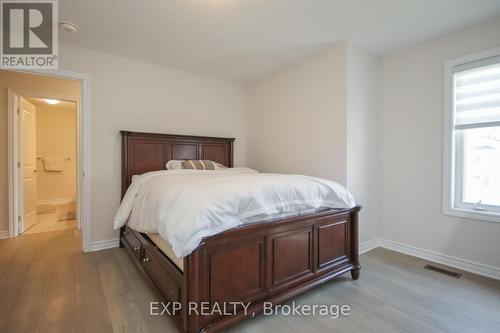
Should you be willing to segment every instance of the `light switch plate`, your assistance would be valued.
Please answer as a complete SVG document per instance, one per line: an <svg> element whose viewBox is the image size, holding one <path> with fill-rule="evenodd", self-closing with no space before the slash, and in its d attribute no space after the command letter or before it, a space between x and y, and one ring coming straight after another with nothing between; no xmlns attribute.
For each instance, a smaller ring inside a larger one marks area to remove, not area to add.
<svg viewBox="0 0 500 333"><path fill-rule="evenodd" d="M112 135L111 134L108 138L108 145L111 146L116 146L116 136Z"/></svg>

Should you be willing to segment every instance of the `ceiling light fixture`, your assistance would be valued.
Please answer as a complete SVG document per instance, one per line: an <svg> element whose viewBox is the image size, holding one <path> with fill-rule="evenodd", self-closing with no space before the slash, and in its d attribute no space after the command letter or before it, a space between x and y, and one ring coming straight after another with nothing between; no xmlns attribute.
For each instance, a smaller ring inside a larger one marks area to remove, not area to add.
<svg viewBox="0 0 500 333"><path fill-rule="evenodd" d="M55 105L60 103L60 101L59 100L49 99L44 99L45 102L51 105Z"/></svg>
<svg viewBox="0 0 500 333"><path fill-rule="evenodd" d="M76 24L66 21L61 21L59 24L60 26L65 32L72 33L76 32L78 30L78 26Z"/></svg>

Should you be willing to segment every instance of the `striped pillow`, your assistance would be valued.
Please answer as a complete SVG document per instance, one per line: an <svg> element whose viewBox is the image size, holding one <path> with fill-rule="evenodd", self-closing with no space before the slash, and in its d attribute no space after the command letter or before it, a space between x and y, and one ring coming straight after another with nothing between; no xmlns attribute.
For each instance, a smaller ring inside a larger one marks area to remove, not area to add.
<svg viewBox="0 0 500 333"><path fill-rule="evenodd" d="M181 162L182 169L186 169L207 170L214 170L224 168L226 168L220 164L210 160L185 160Z"/></svg>

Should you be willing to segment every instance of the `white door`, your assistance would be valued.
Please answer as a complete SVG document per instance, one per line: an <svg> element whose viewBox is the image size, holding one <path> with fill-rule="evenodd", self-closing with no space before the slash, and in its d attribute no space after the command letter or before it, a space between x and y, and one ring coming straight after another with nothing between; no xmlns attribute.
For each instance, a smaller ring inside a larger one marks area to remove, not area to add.
<svg viewBox="0 0 500 333"><path fill-rule="evenodd" d="M37 163L36 154L36 117L35 106L21 97L20 100L20 114L21 124L20 128L21 154L22 204L21 202L22 212L22 218L20 231L24 232L37 223L36 204Z"/></svg>

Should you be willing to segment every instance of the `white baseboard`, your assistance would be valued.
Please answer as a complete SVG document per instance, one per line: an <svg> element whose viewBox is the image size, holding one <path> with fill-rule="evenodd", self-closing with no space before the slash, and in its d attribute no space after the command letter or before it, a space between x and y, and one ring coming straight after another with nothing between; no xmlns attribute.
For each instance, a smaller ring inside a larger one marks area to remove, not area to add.
<svg viewBox="0 0 500 333"><path fill-rule="evenodd" d="M368 252L375 248L380 247L402 253L430 261L459 269L465 271L499 280L500 280L500 267L491 266L486 264L476 262L447 255L413 246L382 238L377 238L360 244L360 254Z"/></svg>
<svg viewBox="0 0 500 333"><path fill-rule="evenodd" d="M375 238L373 239L359 244L359 254L363 254L372 250L380 246L379 239L380 238Z"/></svg>
<svg viewBox="0 0 500 333"><path fill-rule="evenodd" d="M9 231L0 231L0 239L5 239L10 238Z"/></svg>
<svg viewBox="0 0 500 333"><path fill-rule="evenodd" d="M90 252L98 251L108 249L119 247L119 239L112 239L110 240L96 241L92 243L92 246Z"/></svg>

